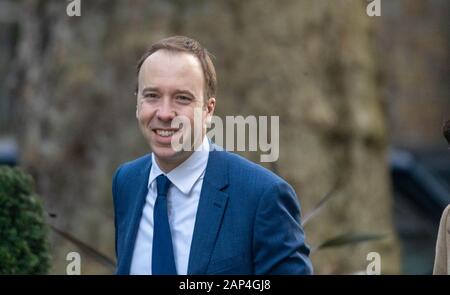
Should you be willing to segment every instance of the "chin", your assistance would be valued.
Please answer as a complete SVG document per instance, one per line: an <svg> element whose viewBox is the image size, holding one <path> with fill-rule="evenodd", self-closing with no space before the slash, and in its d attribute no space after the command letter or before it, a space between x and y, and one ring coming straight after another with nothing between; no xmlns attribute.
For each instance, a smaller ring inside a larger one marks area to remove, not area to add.
<svg viewBox="0 0 450 295"><path fill-rule="evenodd" d="M177 152L173 150L171 146L164 147L160 146L151 146L152 150L152 151L155 155L156 156L161 159L168 159L175 158L177 154Z"/></svg>
<svg viewBox="0 0 450 295"><path fill-rule="evenodd" d="M167 163L174 162L176 162L183 158L183 154L186 152L180 151L174 151L171 146L164 147L160 146L152 146L152 151L157 158Z"/></svg>

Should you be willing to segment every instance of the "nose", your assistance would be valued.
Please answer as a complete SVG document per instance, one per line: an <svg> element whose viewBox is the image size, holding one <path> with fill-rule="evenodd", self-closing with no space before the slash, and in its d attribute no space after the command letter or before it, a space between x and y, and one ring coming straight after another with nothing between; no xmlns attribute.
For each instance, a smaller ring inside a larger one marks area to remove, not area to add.
<svg viewBox="0 0 450 295"><path fill-rule="evenodd" d="M174 109L173 111L172 105L170 99L163 99L157 111L157 115L158 119L165 122L169 122L173 120L173 119L176 115Z"/></svg>

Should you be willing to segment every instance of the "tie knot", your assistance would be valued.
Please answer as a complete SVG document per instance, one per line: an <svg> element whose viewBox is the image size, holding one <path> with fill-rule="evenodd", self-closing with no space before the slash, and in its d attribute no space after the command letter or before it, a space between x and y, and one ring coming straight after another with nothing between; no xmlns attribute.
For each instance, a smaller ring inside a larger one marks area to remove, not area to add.
<svg viewBox="0 0 450 295"><path fill-rule="evenodd" d="M157 194L158 196L162 195L163 196L167 196L167 193L171 183L170 181L165 175L161 174L156 178L157 182Z"/></svg>

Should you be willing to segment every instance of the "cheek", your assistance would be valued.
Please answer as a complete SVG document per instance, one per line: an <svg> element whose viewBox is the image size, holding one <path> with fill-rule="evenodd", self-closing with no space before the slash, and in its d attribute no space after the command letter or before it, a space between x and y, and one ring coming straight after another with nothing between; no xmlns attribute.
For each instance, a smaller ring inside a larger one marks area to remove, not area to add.
<svg viewBox="0 0 450 295"><path fill-rule="evenodd" d="M137 109L137 117L139 121L143 123L146 122L147 122L152 119L155 113L155 112L154 108L153 108L147 104L143 103L145 104L140 104Z"/></svg>
<svg viewBox="0 0 450 295"><path fill-rule="evenodd" d="M192 128L193 126L192 131L194 128L203 129L207 124L207 112L203 111L202 111L194 113L195 112L193 112L188 115L186 114L189 118Z"/></svg>

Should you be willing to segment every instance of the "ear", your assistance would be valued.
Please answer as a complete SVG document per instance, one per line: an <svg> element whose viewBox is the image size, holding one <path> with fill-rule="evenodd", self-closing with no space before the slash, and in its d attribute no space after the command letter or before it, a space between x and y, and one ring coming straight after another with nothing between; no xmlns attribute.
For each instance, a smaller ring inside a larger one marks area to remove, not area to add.
<svg viewBox="0 0 450 295"><path fill-rule="evenodd" d="M210 97L206 103L206 106L207 116L210 117L213 115L215 109L216 101L214 97Z"/></svg>
<svg viewBox="0 0 450 295"><path fill-rule="evenodd" d="M137 91L137 89L135 93L136 101L136 117L138 120L139 116L139 96Z"/></svg>
<svg viewBox="0 0 450 295"><path fill-rule="evenodd" d="M136 119L139 119L139 109L137 104L136 107Z"/></svg>

